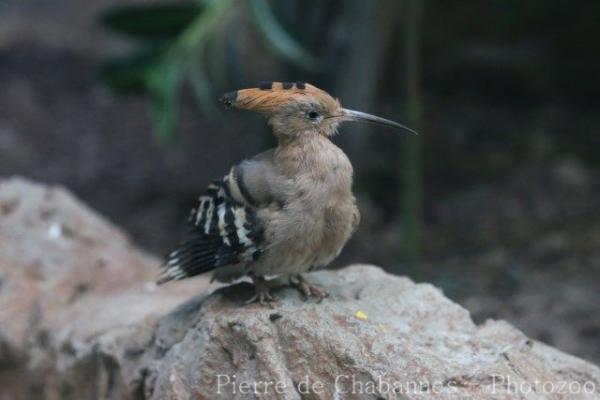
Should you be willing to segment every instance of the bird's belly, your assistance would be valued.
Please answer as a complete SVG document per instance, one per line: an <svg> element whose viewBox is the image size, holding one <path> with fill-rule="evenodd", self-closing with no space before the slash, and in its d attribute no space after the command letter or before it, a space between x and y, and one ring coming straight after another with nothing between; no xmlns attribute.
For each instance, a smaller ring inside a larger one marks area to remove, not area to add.
<svg viewBox="0 0 600 400"><path fill-rule="evenodd" d="M275 213L271 213L265 232L268 245L258 262L250 268L254 273L262 275L297 274L310 270L324 267L337 257L353 232L358 217L358 213L353 196L349 195L323 206L306 208L301 204L293 204Z"/></svg>

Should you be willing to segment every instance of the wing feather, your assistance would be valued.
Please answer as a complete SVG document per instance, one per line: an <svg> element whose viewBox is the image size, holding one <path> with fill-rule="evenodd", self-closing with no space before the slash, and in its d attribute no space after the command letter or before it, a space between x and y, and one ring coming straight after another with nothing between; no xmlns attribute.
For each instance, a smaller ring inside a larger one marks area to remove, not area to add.
<svg viewBox="0 0 600 400"><path fill-rule="evenodd" d="M231 174L225 177L220 181L216 181L209 185L204 194L199 197L198 204L190 213L188 238L167 256L159 283L186 278L204 273L220 267L236 264L247 264L258 259L262 251L263 230L261 225L257 219L254 207L247 205L231 196Z"/></svg>

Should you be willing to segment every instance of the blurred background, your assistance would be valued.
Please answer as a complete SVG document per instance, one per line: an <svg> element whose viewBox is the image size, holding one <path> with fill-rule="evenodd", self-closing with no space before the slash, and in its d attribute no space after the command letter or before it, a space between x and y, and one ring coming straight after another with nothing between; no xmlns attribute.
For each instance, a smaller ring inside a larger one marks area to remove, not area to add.
<svg viewBox="0 0 600 400"><path fill-rule="evenodd" d="M226 91L253 86L260 80L309 81L339 97L345 106L398 120L422 132L418 138L379 128L346 125L334 141L348 153L355 166L356 188L363 217L359 230L334 266L357 262L379 264L394 273L434 283L471 311L476 322L502 317L535 338L599 364L600 360L600 59L600 1L473 0L376 0L227 0L190 2L125 0L0 0L0 177L19 175L43 182L63 185L128 232L134 242L161 256L183 237L186 216L198 195L211 180L222 176L230 166L275 144L262 117L250 113L222 110L216 100Z"/></svg>

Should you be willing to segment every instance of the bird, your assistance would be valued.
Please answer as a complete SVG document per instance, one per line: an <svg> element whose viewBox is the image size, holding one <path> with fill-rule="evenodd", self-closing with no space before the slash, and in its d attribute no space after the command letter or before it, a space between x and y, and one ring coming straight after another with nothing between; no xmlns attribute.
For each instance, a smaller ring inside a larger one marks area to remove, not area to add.
<svg viewBox="0 0 600 400"><path fill-rule="evenodd" d="M223 178L212 182L200 196L189 216L187 237L166 257L158 284L187 278L212 271L214 280L226 283L248 276L252 281L255 293L246 303L269 303L277 301L268 284L268 278L275 276L287 277L290 284L297 288L305 299L315 297L319 302L329 295L327 291L308 282L301 274L326 267L338 256L360 222L360 213L352 190L353 168L348 156L330 140L337 134L340 124L347 121L368 122L400 129L416 135L415 131L400 123L362 112L343 108L340 101L321 89L308 83L299 82L260 82L258 86L226 93L220 100L226 107L254 111L265 116L277 141L277 146L234 165Z"/></svg>

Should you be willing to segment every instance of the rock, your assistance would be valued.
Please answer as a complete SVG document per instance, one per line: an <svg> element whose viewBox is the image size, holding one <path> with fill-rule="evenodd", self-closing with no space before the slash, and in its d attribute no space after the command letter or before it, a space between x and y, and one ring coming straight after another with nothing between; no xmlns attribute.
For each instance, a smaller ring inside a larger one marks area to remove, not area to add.
<svg viewBox="0 0 600 400"><path fill-rule="evenodd" d="M158 260L132 247L122 232L79 202L61 188L36 185L21 179L0 180L0 399L7 392L17 399L42 398L65 398L61 391L69 386L59 378L72 360L64 355L97 346L90 338L102 336L103 331L111 334L138 324L143 325L153 318L166 313L180 303L208 286L206 278L158 289L151 283L157 275ZM48 396L31 397L38 387L43 387ZM85 353L84 358L93 353Z"/></svg>
<svg viewBox="0 0 600 400"><path fill-rule="evenodd" d="M377 267L361 265L310 274L308 279L327 288L332 295L321 303L303 302L296 291L284 285L275 290L280 300L272 308L259 305L241 306L251 294L250 284L242 283L227 287L210 286L205 277L156 287L150 283L156 275L157 260L132 247L121 232L86 208L62 189L39 186L16 178L0 183L0 399L359 399L451 399L542 398L600 399L600 368L532 340L504 321L488 321L477 327L466 310L444 297L437 288L387 274Z"/></svg>

